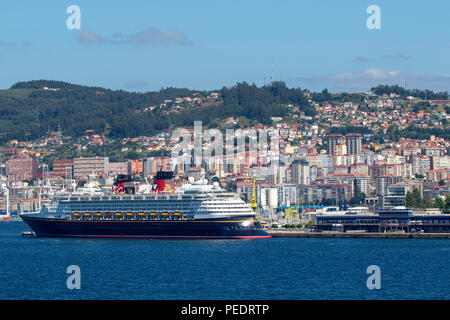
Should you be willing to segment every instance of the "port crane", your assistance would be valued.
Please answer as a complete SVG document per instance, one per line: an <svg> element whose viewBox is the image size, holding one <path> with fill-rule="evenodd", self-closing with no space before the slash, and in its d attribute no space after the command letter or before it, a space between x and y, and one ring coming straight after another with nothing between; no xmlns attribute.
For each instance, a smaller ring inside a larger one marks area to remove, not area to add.
<svg viewBox="0 0 450 320"><path fill-rule="evenodd" d="M300 221L301 207L302 207L303 199L300 197L299 196L298 205L296 206L294 205L289 207L285 209L285 218L288 222L293 223L295 219L298 223Z"/></svg>

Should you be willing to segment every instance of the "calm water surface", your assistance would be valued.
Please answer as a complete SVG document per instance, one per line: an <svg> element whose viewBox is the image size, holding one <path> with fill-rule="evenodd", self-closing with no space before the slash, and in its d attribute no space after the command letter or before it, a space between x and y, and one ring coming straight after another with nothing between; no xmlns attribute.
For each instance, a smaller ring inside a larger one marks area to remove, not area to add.
<svg viewBox="0 0 450 320"><path fill-rule="evenodd" d="M2 222L0 226L0 299L448 299L450 295L450 240L388 239L298 239L280 238L253 240L213 240L83 239L70 239L23 237L20 232L30 229L22 222ZM67 277L66 270L69 265L78 265L81 270L81 290L68 290L66 284ZM366 285L368 275L365 271L369 265L378 265L381 270L381 290L369 290Z"/></svg>

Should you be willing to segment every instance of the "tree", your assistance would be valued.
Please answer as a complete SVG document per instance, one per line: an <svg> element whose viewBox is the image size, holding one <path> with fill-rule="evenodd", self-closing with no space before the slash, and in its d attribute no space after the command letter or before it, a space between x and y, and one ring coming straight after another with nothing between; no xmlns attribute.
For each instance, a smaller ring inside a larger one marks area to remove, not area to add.
<svg viewBox="0 0 450 320"><path fill-rule="evenodd" d="M140 154L135 151L131 151L127 154L126 158L132 160L136 160L140 158Z"/></svg>
<svg viewBox="0 0 450 320"><path fill-rule="evenodd" d="M444 212L446 213L450 213L450 194L446 194L445 208Z"/></svg>
<svg viewBox="0 0 450 320"><path fill-rule="evenodd" d="M406 200L406 206L412 208L423 208L425 207L425 203L421 196L420 191L416 188L414 188L412 192L407 192L405 200Z"/></svg>
<svg viewBox="0 0 450 320"><path fill-rule="evenodd" d="M334 199L328 198L324 198L320 203L321 205L326 206L331 206L336 204L336 200Z"/></svg>
<svg viewBox="0 0 450 320"><path fill-rule="evenodd" d="M226 191L229 192L236 192L237 188L236 182L234 181L229 181L226 186Z"/></svg>
<svg viewBox="0 0 450 320"><path fill-rule="evenodd" d="M438 197L433 200L432 205L433 208L438 208L442 211L440 212L445 212L446 208L446 204L442 198L440 197Z"/></svg>
<svg viewBox="0 0 450 320"><path fill-rule="evenodd" d="M420 110L426 109L430 107L432 105L427 101L423 102L421 102L415 103L413 107L413 111L417 113Z"/></svg>
<svg viewBox="0 0 450 320"><path fill-rule="evenodd" d="M365 202L366 194L362 192L358 192L355 196L350 199L349 204L352 205L357 205Z"/></svg>

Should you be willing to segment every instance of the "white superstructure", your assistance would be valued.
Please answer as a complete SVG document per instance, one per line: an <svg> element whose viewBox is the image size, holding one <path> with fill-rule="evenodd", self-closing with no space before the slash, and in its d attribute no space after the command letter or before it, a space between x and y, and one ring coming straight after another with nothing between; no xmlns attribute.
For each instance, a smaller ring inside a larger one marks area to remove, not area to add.
<svg viewBox="0 0 450 320"><path fill-rule="evenodd" d="M221 188L218 183L208 184L206 180L202 179L196 182L191 180L186 184L176 188L175 190L159 193L144 192L135 194L107 194L103 192L93 184L66 196L55 196L50 204L44 206L39 215L69 219L108 219L112 220L119 219L132 219L137 220L141 219L186 220L211 219L220 219L245 216L250 217L255 217L255 212L235 193L227 192Z"/></svg>

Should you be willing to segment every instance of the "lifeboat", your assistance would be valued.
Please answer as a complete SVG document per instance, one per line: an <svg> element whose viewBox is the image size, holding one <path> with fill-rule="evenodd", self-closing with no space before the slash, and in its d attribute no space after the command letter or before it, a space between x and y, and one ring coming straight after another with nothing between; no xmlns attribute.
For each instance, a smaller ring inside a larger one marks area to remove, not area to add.
<svg viewBox="0 0 450 320"><path fill-rule="evenodd" d="M146 213L144 212L139 212L138 215L141 216L146 216Z"/></svg>
<svg viewBox="0 0 450 320"><path fill-rule="evenodd" d="M96 214L95 212L95 216L100 217L104 216L103 215L101 212L97 212Z"/></svg>
<svg viewBox="0 0 450 320"><path fill-rule="evenodd" d="M127 217L134 216L134 213L133 212L129 212L125 215L129 216Z"/></svg>
<svg viewBox="0 0 450 320"><path fill-rule="evenodd" d="M75 212L74 211L73 216L78 217L80 216L80 213L79 212Z"/></svg>
<svg viewBox="0 0 450 320"><path fill-rule="evenodd" d="M83 216L88 217L92 216L91 215L91 213L89 212L85 212L83 215Z"/></svg>
<svg viewBox="0 0 450 320"><path fill-rule="evenodd" d="M157 217L158 215L159 214L155 212L151 212L150 215L150 216Z"/></svg>
<svg viewBox="0 0 450 320"><path fill-rule="evenodd" d="M165 217L171 216L170 215L170 213L166 212L161 213L161 215Z"/></svg>
<svg viewBox="0 0 450 320"><path fill-rule="evenodd" d="M174 215L178 217L181 217L182 215L182 213L180 212L175 212Z"/></svg>
<svg viewBox="0 0 450 320"><path fill-rule="evenodd" d="M124 215L120 212L116 212L115 215L116 216L120 217Z"/></svg>

